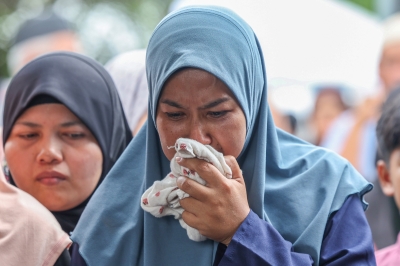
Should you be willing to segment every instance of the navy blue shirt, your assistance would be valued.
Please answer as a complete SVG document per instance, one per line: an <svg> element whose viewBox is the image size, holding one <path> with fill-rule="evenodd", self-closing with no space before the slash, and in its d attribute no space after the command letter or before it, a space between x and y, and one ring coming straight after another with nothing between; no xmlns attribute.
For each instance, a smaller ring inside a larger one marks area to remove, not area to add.
<svg viewBox="0 0 400 266"><path fill-rule="evenodd" d="M214 264L222 266L227 265L282 265L289 266L294 265L298 266L307 265L312 265L313 261L310 255L301 253L297 253L293 251L292 244L284 239L275 228L257 216L254 212L251 211L238 229L228 247L220 243L216 254ZM320 259L320 265L338 266L347 265L376 265L374 254L373 242L371 232L364 213L359 197L356 194L349 197L338 211L332 214L328 221L323 238ZM77 244L73 244L71 248L72 259L71 265L78 266L87 266L79 253Z"/></svg>

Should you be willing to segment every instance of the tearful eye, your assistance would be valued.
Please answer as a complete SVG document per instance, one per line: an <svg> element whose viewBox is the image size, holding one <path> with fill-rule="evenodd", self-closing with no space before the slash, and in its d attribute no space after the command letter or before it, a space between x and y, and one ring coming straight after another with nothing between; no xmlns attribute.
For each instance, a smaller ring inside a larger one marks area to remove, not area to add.
<svg viewBox="0 0 400 266"><path fill-rule="evenodd" d="M172 120L178 120L184 116L184 114L180 112L175 112L171 113L169 112L164 113Z"/></svg>
<svg viewBox="0 0 400 266"><path fill-rule="evenodd" d="M208 115L212 117L217 118L225 116L228 112L229 111L219 111L215 112L209 112Z"/></svg>

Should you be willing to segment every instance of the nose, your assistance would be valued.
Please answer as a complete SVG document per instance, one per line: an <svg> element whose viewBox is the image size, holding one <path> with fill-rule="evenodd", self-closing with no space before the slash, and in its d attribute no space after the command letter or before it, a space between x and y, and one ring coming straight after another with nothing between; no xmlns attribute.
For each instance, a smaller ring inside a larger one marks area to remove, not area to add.
<svg viewBox="0 0 400 266"><path fill-rule="evenodd" d="M56 164L62 161L63 159L61 143L54 137L50 137L46 139L45 139L40 143L38 143L40 146L39 152L37 156L37 161L41 164Z"/></svg>
<svg viewBox="0 0 400 266"><path fill-rule="evenodd" d="M197 122L195 122L191 124L188 138L195 140L205 145L210 145L212 141L211 135L206 125L202 125L204 124Z"/></svg>

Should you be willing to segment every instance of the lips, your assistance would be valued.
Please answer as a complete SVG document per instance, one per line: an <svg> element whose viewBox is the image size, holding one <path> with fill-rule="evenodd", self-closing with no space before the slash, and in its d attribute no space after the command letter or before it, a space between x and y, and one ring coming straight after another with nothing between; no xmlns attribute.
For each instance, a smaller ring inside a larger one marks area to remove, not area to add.
<svg viewBox="0 0 400 266"><path fill-rule="evenodd" d="M56 185L66 180L67 178L66 176L56 171L45 171L41 173L36 177L36 180L42 184L47 185Z"/></svg>

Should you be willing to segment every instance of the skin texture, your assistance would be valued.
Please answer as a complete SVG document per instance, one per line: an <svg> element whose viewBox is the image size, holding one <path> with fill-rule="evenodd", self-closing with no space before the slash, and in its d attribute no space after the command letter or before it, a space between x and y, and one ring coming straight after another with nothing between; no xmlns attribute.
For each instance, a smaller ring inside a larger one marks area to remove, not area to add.
<svg viewBox="0 0 400 266"><path fill-rule="evenodd" d="M181 205L185 210L182 217L187 224L199 230L202 235L214 240L228 245L237 229L250 212L248 204L244 180L239 166L236 160L244 145L246 134L246 120L243 112L235 97L224 83L208 72L197 69L187 68L176 73L166 82L159 100L157 111L156 122L164 154L170 161L175 153L174 149L168 149L180 137L193 139L203 144L210 145L223 154L233 173L233 179L227 179L212 165L203 160L177 158L179 164L197 172L208 183L205 187L192 180L184 177L177 178L177 186L191 196L180 201Z"/></svg>
<svg viewBox="0 0 400 266"><path fill-rule="evenodd" d="M383 191L386 196L392 197L394 196L396 204L399 208L400 204L400 148L397 148L391 153L388 164L383 160L379 160L377 163L377 169L380 183Z"/></svg>
<svg viewBox="0 0 400 266"><path fill-rule="evenodd" d="M5 157L12 176L17 186L33 196L48 209L52 211L61 211L70 209L77 206L90 196L97 184L101 175L103 158L101 150L96 140L90 131L68 108L61 104L43 104L29 108L18 118L13 127L10 135L5 144Z"/></svg>

